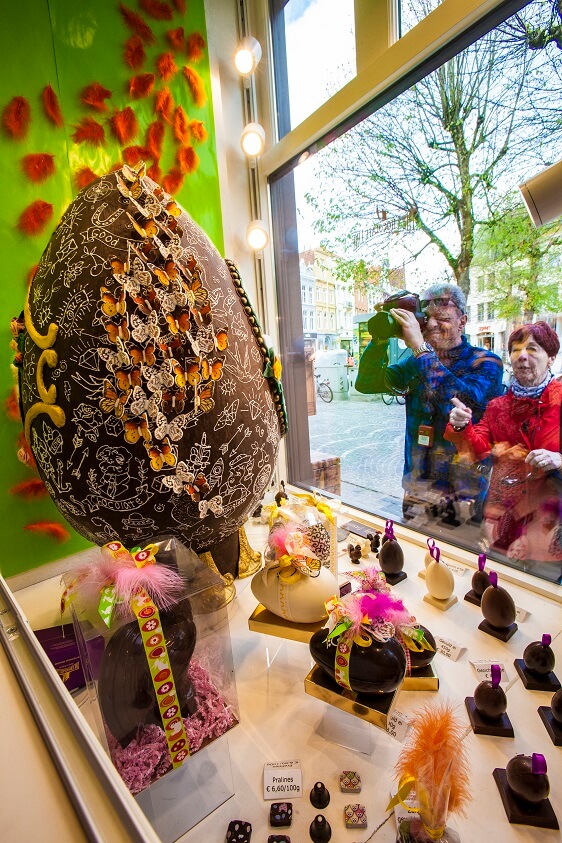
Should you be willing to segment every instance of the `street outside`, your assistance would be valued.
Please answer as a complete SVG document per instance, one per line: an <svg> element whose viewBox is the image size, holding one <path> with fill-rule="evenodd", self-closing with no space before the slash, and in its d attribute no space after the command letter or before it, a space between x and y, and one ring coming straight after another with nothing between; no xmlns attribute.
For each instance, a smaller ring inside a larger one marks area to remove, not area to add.
<svg viewBox="0 0 562 843"><path fill-rule="evenodd" d="M374 396L368 400L354 398L344 401L333 400L329 405L317 398L315 415L309 417L310 450L328 456L340 456L341 494L345 501L365 509L373 509L376 500L380 512L381 495L390 510L400 515L402 496L401 481L403 466L405 407L393 402L390 406L385 405L380 396Z"/></svg>

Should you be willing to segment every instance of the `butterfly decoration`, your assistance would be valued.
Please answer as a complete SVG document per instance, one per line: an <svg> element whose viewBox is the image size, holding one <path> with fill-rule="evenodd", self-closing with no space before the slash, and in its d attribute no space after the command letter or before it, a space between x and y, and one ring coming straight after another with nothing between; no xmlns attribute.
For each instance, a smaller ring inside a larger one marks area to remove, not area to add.
<svg viewBox="0 0 562 843"><path fill-rule="evenodd" d="M217 350L221 351L225 351L228 347L228 329L225 327L216 332L215 337L215 343Z"/></svg>
<svg viewBox="0 0 562 843"><path fill-rule="evenodd" d="M193 312L196 319L200 324L205 325L209 325L212 320L212 313L210 304L205 304L200 308L196 308Z"/></svg>
<svg viewBox="0 0 562 843"><path fill-rule="evenodd" d="M157 278L164 287L169 287L170 279L167 274L165 270L152 263L148 264L150 270Z"/></svg>
<svg viewBox="0 0 562 843"><path fill-rule="evenodd" d="M165 413L168 414L175 412L180 414L183 410L185 405L185 390L178 390L172 391L168 390L164 390L161 397L162 407Z"/></svg>
<svg viewBox="0 0 562 843"><path fill-rule="evenodd" d="M206 518L210 511L217 517L223 514L223 510L222 495L217 495L208 501L204 500L200 500L198 505L199 511L199 516L201 519Z"/></svg>
<svg viewBox="0 0 562 843"><path fill-rule="evenodd" d="M132 293L132 297L138 308L144 315L148 316L154 311L159 311L161 305L156 290L151 284L143 290L139 289L136 292Z"/></svg>
<svg viewBox="0 0 562 843"><path fill-rule="evenodd" d="M174 287L168 292L164 292L160 297L162 311L166 314L175 311L176 307L185 308L188 299L187 295L178 284L174 283Z"/></svg>
<svg viewBox="0 0 562 843"><path fill-rule="evenodd" d="M182 461L177 464L175 475L169 475L162 478L163 484L169 487L176 494L181 494L186 489L188 484L192 484L195 478L192 472L188 468L185 462Z"/></svg>
<svg viewBox="0 0 562 843"><path fill-rule="evenodd" d="M168 390L175 385L174 377L168 366L164 366L151 368L146 376L146 384L149 390L153 393L162 390Z"/></svg>
<svg viewBox="0 0 562 843"><path fill-rule="evenodd" d="M128 211L127 215L137 233L144 240L151 240L158 234L159 230L158 225L151 214L145 221L137 222L135 219Z"/></svg>
<svg viewBox="0 0 562 843"><path fill-rule="evenodd" d="M209 492L210 488L205 475L201 472L199 472L192 481L187 483L187 491L189 492L191 499L198 504L202 497Z"/></svg>
<svg viewBox="0 0 562 843"><path fill-rule="evenodd" d="M183 435L182 427L178 423L176 419L169 422L164 414L159 412L156 419L156 427L154 433L156 438L161 440L168 436L173 441L179 441Z"/></svg>
<svg viewBox="0 0 562 843"><path fill-rule="evenodd" d="M101 309L106 316L112 317L118 314L124 314L126 309L125 300L125 291L122 287L118 298L109 289L104 286L100 287Z"/></svg>
<svg viewBox="0 0 562 843"><path fill-rule="evenodd" d="M105 322L104 327L108 335L110 342L117 344L121 340L125 342L129 340L128 317L126 313L121 319L112 320Z"/></svg>
<svg viewBox="0 0 562 843"><path fill-rule="evenodd" d="M144 348L133 345L129 346L129 353L134 365L137 366L150 366L154 365L156 360L155 353L155 343L153 342L147 344Z"/></svg>
<svg viewBox="0 0 562 843"><path fill-rule="evenodd" d="M180 241L184 233L184 230L181 226L178 221L175 217L172 216L168 218L167 223L168 227L172 234L174 236L180 239Z"/></svg>
<svg viewBox="0 0 562 843"><path fill-rule="evenodd" d="M186 387L186 373L182 365L177 361L170 361L176 384L180 389Z"/></svg>
<svg viewBox="0 0 562 843"><path fill-rule="evenodd" d="M135 386L132 395L132 400L130 401L129 408L130 412L136 416L140 416L146 413L148 417L153 418L158 415L158 403L156 395L148 397L140 386Z"/></svg>
<svg viewBox="0 0 562 843"><path fill-rule="evenodd" d="M110 381L106 379L103 382L103 396L99 403L100 409L105 413L114 413L117 418L123 418L125 406L128 396L124 394L119 395L112 385Z"/></svg>
<svg viewBox="0 0 562 843"><path fill-rule="evenodd" d="M185 379L191 386L196 387L201 381L201 370L200 366L201 360L198 356L197 358L189 358L185 364Z"/></svg>
<svg viewBox="0 0 562 843"><path fill-rule="evenodd" d="M122 284L123 280L123 277L128 275L130 271L130 259L124 260L118 257L111 257L109 261L111 268L113 277Z"/></svg>
<svg viewBox="0 0 562 843"><path fill-rule="evenodd" d="M121 193L127 198L131 198L137 199L141 196L143 188L141 180L146 172L146 166L144 162L140 162L136 167L132 167L124 163L121 169L124 181L124 186L127 193ZM119 185L120 178L118 175L118 186L121 192L121 185Z"/></svg>
<svg viewBox="0 0 562 843"><path fill-rule="evenodd" d="M144 442L151 442L151 434L149 428L148 421L145 415L138 417L128 418L123 421L124 435L125 440L131 444L135 444L142 438Z"/></svg>
<svg viewBox="0 0 562 843"><path fill-rule="evenodd" d="M131 323L133 327L132 334L134 340L140 344L148 340L157 339L160 335L160 328L158 322L158 315L155 311L151 311L146 320L142 320L137 314L131 314Z"/></svg>
<svg viewBox="0 0 562 843"><path fill-rule="evenodd" d="M165 207L166 210L169 215L176 218L181 215L181 210L174 199L170 199L167 203Z"/></svg>
<svg viewBox="0 0 562 843"><path fill-rule="evenodd" d="M162 354L164 358L172 359L174 356L174 351L179 348L181 348L183 344L181 338L177 337L173 337L167 342L163 342L159 343L160 349Z"/></svg>
<svg viewBox="0 0 562 843"><path fill-rule="evenodd" d="M161 471L166 465L172 467L176 466L177 458L173 452L169 441L165 440L160 446L146 442L144 444L150 459L151 465L154 471Z"/></svg>
<svg viewBox="0 0 562 843"><path fill-rule="evenodd" d="M217 381L222 377L223 361L218 359L210 363L206 358L201 361L201 372L203 380L208 380Z"/></svg>
<svg viewBox="0 0 562 843"><path fill-rule="evenodd" d="M215 381L210 381L201 388L196 388L194 399L194 403L195 413L200 411L204 413L209 412L214 408L215 403L212 397L214 391Z"/></svg>
<svg viewBox="0 0 562 843"><path fill-rule="evenodd" d="M185 333L190 327L190 312L184 308L176 307L172 313L166 313L166 319L172 333L175 334L179 332Z"/></svg>
<svg viewBox="0 0 562 843"><path fill-rule="evenodd" d="M121 369L116 370L115 375L118 387L121 392L127 392L137 386L140 386L141 382L141 373L140 368L135 366L128 371Z"/></svg>
<svg viewBox="0 0 562 843"><path fill-rule="evenodd" d="M104 362L109 370L113 372L119 368L128 367L131 365L131 361L122 343L118 342L119 347L117 351L104 347L97 348L98 355Z"/></svg>

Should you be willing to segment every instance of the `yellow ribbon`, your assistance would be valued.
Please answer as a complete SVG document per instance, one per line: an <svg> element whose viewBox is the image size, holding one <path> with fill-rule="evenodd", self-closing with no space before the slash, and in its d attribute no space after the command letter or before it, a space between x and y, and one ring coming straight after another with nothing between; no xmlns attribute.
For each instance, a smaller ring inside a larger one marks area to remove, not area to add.
<svg viewBox="0 0 562 843"><path fill-rule="evenodd" d="M405 804L404 800L407 799L413 787L415 787L416 781L415 777L407 775L400 778L397 792L394 797L392 797L385 810L388 811L393 810L399 803L410 813L418 813L417 809L410 807Z"/></svg>
<svg viewBox="0 0 562 843"><path fill-rule="evenodd" d="M322 500L310 493L292 493L294 497L297 497L310 505L326 516L331 523L334 523L334 516L331 507L326 501Z"/></svg>
<svg viewBox="0 0 562 843"><path fill-rule="evenodd" d="M424 830L429 837L433 840L437 840L441 839L444 833L445 829L445 825L439 827L433 828L429 828L426 824L422 822Z"/></svg>

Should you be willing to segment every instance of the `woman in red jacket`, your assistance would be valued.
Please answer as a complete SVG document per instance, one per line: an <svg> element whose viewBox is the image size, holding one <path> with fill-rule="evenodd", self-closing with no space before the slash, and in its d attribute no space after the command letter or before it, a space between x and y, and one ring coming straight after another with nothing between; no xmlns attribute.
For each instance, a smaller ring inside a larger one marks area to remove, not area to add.
<svg viewBox="0 0 562 843"><path fill-rule="evenodd" d="M456 398L452 399L453 406L444 438L454 442L462 458L478 461L491 454L493 458L492 478L484 507L485 527L490 547L524 563L537 562L557 563L557 577L562 569L562 468L561 418L562 384L553 378L550 368L560 348L560 341L554 330L545 321L521 326L510 334L508 347L514 378L507 393L490 401L479 424L473 425L471 419L472 411Z"/></svg>

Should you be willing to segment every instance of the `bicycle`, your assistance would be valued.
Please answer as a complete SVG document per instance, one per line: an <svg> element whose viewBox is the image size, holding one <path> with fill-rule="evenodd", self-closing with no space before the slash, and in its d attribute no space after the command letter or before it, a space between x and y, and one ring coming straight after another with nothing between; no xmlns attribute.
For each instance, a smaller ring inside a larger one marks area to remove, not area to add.
<svg viewBox="0 0 562 843"><path fill-rule="evenodd" d="M329 380L320 381L320 374L315 374L316 384L316 395L320 397L325 403L330 403L333 399L333 392L329 384Z"/></svg>
<svg viewBox="0 0 562 843"><path fill-rule="evenodd" d="M385 405L390 406L395 400L398 405L405 405L405 395L398 393L381 393L382 400Z"/></svg>

